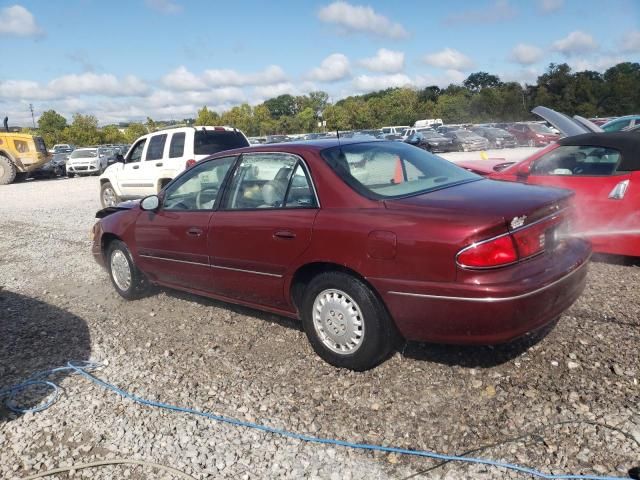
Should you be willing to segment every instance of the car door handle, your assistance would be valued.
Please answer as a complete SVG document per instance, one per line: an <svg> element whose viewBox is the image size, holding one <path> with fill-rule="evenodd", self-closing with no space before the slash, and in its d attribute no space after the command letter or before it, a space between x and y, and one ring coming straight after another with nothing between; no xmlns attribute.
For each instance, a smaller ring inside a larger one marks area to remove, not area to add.
<svg viewBox="0 0 640 480"><path fill-rule="evenodd" d="M158 162L154 165L158 167L163 166L163 163L162 162Z"/></svg>
<svg viewBox="0 0 640 480"><path fill-rule="evenodd" d="M286 230L279 230L281 231L277 231L273 234L274 238L289 239L293 239L297 236L293 232Z"/></svg>
<svg viewBox="0 0 640 480"><path fill-rule="evenodd" d="M133 168L131 169L139 169L139 165L135 165L131 167Z"/></svg>
<svg viewBox="0 0 640 480"><path fill-rule="evenodd" d="M193 237L198 237L204 232L200 229L195 227L192 227L188 229L186 233L190 236Z"/></svg>

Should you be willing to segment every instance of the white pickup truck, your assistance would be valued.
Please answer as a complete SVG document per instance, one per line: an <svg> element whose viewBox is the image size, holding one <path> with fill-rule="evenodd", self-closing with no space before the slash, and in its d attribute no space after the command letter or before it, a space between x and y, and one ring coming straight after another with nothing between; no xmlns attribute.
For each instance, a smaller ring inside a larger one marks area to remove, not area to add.
<svg viewBox="0 0 640 480"><path fill-rule="evenodd" d="M241 131L231 127L213 126L198 126L167 129L145 135L136 140L124 157L120 156L117 162L107 168L100 177L100 198L103 207L114 206L125 200L140 198L157 193L178 174L196 162L221 151L250 146L247 138Z"/></svg>

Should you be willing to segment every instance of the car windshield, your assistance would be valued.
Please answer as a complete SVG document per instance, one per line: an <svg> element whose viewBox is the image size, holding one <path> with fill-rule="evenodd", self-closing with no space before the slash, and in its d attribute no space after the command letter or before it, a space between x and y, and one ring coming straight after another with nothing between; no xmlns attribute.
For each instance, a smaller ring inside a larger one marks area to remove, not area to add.
<svg viewBox="0 0 640 480"><path fill-rule="evenodd" d="M81 150L76 150L71 153L70 158L89 158L96 157L97 153L96 149L79 149Z"/></svg>
<svg viewBox="0 0 640 480"><path fill-rule="evenodd" d="M396 142L366 142L332 147L321 152L322 156L334 171L352 188L368 198L394 198L416 195L462 183L478 180L482 178L447 161L442 158L404 143Z"/></svg>
<svg viewBox="0 0 640 480"><path fill-rule="evenodd" d="M249 146L249 144L245 137L240 132L234 131L224 131L198 130L195 132L194 145L194 153L197 155L210 155L222 151Z"/></svg>
<svg viewBox="0 0 640 480"><path fill-rule="evenodd" d="M532 123L534 124L530 124L530 128L534 131L538 133L549 134L553 134L553 133L549 128L544 125L538 124Z"/></svg>
<svg viewBox="0 0 640 480"><path fill-rule="evenodd" d="M478 136L474 133L469 131L459 130L461 131L457 131L456 134L458 137L465 138L472 138Z"/></svg>

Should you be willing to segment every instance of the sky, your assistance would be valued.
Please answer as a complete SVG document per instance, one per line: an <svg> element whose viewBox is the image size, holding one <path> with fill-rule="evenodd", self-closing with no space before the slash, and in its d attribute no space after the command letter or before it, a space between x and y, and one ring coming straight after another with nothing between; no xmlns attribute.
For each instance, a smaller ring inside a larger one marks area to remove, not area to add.
<svg viewBox="0 0 640 480"><path fill-rule="evenodd" d="M241 103L255 105L280 94L300 95L315 90L327 91L333 102L345 97L391 87L409 86L416 88L462 82L471 72L484 71L497 75L504 81L534 83L551 63L567 63L575 70L603 70L622 61L640 62L640 0L406 0L402 2L377 1L255 0L218 1L194 0L28 0L0 1L0 116L9 115L10 125L31 125L29 105L33 105L36 123L40 113L53 109L70 120L73 113L94 114L101 124L142 120L179 120L195 116L202 106L221 112Z"/></svg>

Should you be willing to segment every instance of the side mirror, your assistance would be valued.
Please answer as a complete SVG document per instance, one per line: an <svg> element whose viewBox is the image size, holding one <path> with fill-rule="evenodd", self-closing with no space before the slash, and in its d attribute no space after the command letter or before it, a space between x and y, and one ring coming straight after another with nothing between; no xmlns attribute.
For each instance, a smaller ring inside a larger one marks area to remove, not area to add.
<svg viewBox="0 0 640 480"><path fill-rule="evenodd" d="M151 195L151 196L144 197L140 203L140 208L144 211L156 211L160 205L160 201L158 195Z"/></svg>
<svg viewBox="0 0 640 480"><path fill-rule="evenodd" d="M532 164L528 162L522 162L516 169L516 174L518 177L525 178L529 176L531 172L531 170Z"/></svg>
<svg viewBox="0 0 640 480"><path fill-rule="evenodd" d="M125 163L125 160L122 154L117 154L115 157L115 162L118 163Z"/></svg>

